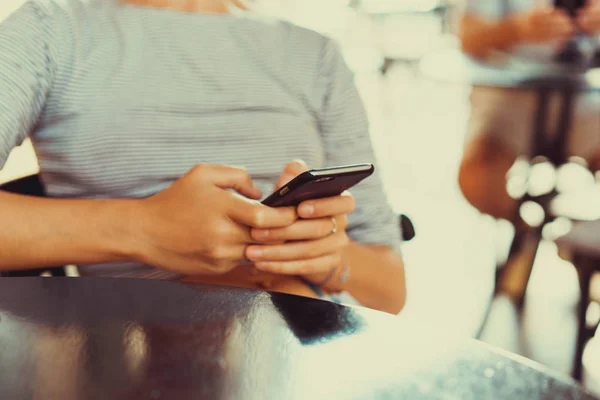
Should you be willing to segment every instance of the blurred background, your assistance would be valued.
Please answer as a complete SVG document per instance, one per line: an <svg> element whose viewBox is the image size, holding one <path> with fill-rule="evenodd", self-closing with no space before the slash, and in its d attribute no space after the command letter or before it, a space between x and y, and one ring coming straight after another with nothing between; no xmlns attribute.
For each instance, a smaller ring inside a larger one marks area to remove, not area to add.
<svg viewBox="0 0 600 400"><path fill-rule="evenodd" d="M410 216L417 233L416 238L404 246L409 302L399 318L413 319L431 329L442 330L449 336L467 336L476 337L539 362L561 373L570 374L574 356L577 326L576 313L579 296L577 273L572 264L558 257L556 245L549 241L542 242L536 257L524 307L521 313L509 298L494 295L496 267L507 256L513 232L511 224L481 214L464 199L459 188L457 177L470 110L469 102L470 86L433 81L422 75L419 68L419 60L424 55L444 49L458 48L457 23L464 8L461 0L269 0L262 3L263 11L332 36L340 42L349 65L356 72L356 81L370 117L373 143L391 202L396 210ZM0 171L0 183L38 171L35 156L29 143L13 151L5 168ZM586 385L595 390L600 386L600 355L592 340L586 349L585 364ZM21 4L24 0L1 0L0 20Z"/></svg>

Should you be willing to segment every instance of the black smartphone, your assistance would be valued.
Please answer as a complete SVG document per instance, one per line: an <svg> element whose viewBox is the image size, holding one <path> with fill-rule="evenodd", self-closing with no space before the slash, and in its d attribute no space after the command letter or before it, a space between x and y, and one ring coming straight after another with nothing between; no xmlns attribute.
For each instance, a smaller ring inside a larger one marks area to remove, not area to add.
<svg viewBox="0 0 600 400"><path fill-rule="evenodd" d="M282 207L297 206L302 202L307 200L338 196L348 189L354 186L374 173L374 166L371 164L358 164L345 166L317 169L309 170L299 175L261 202L265 205L273 207Z"/></svg>
<svg viewBox="0 0 600 400"><path fill-rule="evenodd" d="M570 15L575 16L577 11L578 10L584 7L586 3L586 0L554 0L554 7L563 9L569 13Z"/></svg>

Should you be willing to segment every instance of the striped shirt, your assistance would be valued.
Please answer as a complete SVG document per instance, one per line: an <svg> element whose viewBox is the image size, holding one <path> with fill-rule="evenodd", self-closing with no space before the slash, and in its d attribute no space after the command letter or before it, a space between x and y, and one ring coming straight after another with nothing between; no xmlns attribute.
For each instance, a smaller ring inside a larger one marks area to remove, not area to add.
<svg viewBox="0 0 600 400"><path fill-rule="evenodd" d="M38 157L42 176L50 196L61 198L138 198L158 193L199 162L244 166L266 195L270 193L285 164L294 159L304 159L312 168L374 161L366 116L351 74L335 44L320 34L291 24L249 14L244 17L232 15L191 13L121 4L111 1L55 0L30 0L0 25L0 168L13 148L30 136ZM349 237L360 242L400 246L398 222L387 201L377 173L352 190L357 202L357 211L349 217ZM166 277L148 266L120 265L83 266L84 275Z"/></svg>

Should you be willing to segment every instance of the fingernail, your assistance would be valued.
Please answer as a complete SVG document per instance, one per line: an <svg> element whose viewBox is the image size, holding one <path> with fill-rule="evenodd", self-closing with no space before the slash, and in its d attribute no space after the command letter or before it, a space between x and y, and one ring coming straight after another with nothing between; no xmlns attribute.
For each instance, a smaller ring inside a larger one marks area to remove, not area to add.
<svg viewBox="0 0 600 400"><path fill-rule="evenodd" d="M308 215L313 215L315 211L315 209L314 205L310 204L306 204L308 205L304 205L303 208L304 213Z"/></svg>
<svg viewBox="0 0 600 400"><path fill-rule="evenodd" d="M247 257L251 259L257 259L263 256L263 251L261 248L257 247L249 247L247 251Z"/></svg>
<svg viewBox="0 0 600 400"><path fill-rule="evenodd" d="M292 161L292 163L296 164L299 167L303 169L308 169L306 162L300 159L297 159Z"/></svg>
<svg viewBox="0 0 600 400"><path fill-rule="evenodd" d="M266 240L269 236L269 231L267 230L259 230L255 232L255 237L260 240Z"/></svg>
<svg viewBox="0 0 600 400"><path fill-rule="evenodd" d="M253 185L251 189L253 197L258 198L262 197L262 191L257 186Z"/></svg>

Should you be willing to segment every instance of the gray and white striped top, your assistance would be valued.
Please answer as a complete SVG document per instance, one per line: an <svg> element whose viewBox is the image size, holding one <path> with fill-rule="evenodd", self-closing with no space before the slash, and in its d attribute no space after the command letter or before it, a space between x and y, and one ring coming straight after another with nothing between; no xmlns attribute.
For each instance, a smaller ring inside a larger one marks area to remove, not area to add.
<svg viewBox="0 0 600 400"><path fill-rule="evenodd" d="M312 168L374 161L366 116L351 74L333 42L317 33L285 22L252 16L198 14L120 4L110 1L56 0L30 0L0 25L0 168L12 148L30 136L39 159L42 176L50 196L76 198L122 198L147 196L164 189L198 162L245 166L267 196L285 164L293 159L304 159ZM359 208L350 218L349 234L355 241L400 246L399 227L376 174L353 190ZM85 266L82 271L89 275L164 277L149 267L132 265Z"/></svg>

